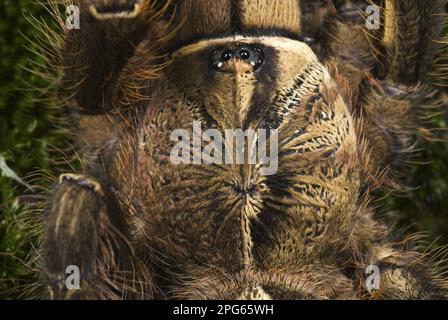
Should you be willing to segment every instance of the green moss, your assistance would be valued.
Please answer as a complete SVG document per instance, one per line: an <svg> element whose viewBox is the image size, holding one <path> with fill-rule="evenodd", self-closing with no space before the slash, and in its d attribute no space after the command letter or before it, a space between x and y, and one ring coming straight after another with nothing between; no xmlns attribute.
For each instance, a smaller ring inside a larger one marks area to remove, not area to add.
<svg viewBox="0 0 448 320"><path fill-rule="evenodd" d="M30 88L43 88L49 84L27 71L23 67L32 68L29 59L36 60L35 56L26 48L30 43L25 39L31 37L35 27L27 21L25 17L30 15L43 16L47 15L41 6L32 1L26 0L14 0L12 1L0 1L0 155L4 157L8 165L12 169L21 177L25 177L37 169L42 170L54 169L50 161L53 157L52 146L62 145L64 140L63 136L55 131L54 118L56 112L53 105L39 101L39 92ZM10 289L28 284L32 279L26 270L24 263L32 248L31 244L35 239L34 234L20 218L24 211L29 208L22 206L19 196L27 193L25 188L14 181L0 175L0 298L15 298L18 292Z"/></svg>

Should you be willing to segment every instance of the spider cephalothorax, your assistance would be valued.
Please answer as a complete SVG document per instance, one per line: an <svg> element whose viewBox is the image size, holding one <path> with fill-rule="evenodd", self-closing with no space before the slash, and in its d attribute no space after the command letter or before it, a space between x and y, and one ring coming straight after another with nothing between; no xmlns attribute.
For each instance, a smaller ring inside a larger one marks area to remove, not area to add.
<svg viewBox="0 0 448 320"><path fill-rule="evenodd" d="M436 48L434 41L440 38L442 3L393 0L376 3L385 20L380 30L368 31L361 12L371 3L360 1L236 0L120 1L90 0L81 3L82 30L68 31L56 62L64 67L65 101L75 116L76 136L86 158L85 173L62 175L54 195L43 242L44 266L50 294L57 298L274 298L445 298L448 287L425 255L399 248L390 239L385 227L374 220L370 202L374 188L397 189L407 152L412 146L422 106L436 95L426 76ZM277 155L274 170L266 174L268 162L249 161L251 150L261 146L245 138L241 144L223 137L231 130L265 132L269 156ZM194 129L201 129L197 147L213 149L214 163L197 157L189 142L178 163L171 158L178 142L173 134L179 130L194 141ZM64 287L61 276L69 264L81 267L81 289L73 292ZM370 295L365 287L365 267L376 264L382 272L381 287ZM225 148L246 147L241 159L225 157ZM213 132L213 139L202 131Z"/></svg>

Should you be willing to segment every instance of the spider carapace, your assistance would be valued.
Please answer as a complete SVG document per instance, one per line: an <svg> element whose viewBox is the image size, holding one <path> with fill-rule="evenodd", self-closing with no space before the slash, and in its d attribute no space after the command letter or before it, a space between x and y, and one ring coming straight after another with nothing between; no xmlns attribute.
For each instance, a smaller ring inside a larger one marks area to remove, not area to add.
<svg viewBox="0 0 448 320"><path fill-rule="evenodd" d="M380 1L244 0L89 0L80 2L81 29L65 31L55 62L64 71L59 95L71 113L75 141L83 158L83 172L62 174L51 198L42 245L45 290L53 298L100 298L301 299L446 298L447 284L431 257L395 241L386 227L374 217L381 191L398 191L425 106L439 103L429 77L443 23L443 1L392 0ZM65 269L72 264L81 268L80 290L69 290L64 283ZM213 158L222 160L227 149L245 148L242 158L230 153L224 161L208 162L194 151L211 149ZM228 140L229 132L246 133L252 131L266 139L255 142ZM371 290L366 281L366 267L375 266L382 272L377 288ZM263 141L271 162L249 161L250 150L259 148ZM173 161L173 155L179 156L177 131L190 139L183 146L179 162ZM380 22L377 28L370 27L366 16L377 9ZM196 129L213 134L202 134L197 141Z"/></svg>

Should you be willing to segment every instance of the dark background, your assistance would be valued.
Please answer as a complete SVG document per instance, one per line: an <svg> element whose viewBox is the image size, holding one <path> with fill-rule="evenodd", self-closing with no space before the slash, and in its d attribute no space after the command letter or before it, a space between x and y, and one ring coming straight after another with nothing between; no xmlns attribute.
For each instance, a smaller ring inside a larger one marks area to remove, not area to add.
<svg viewBox="0 0 448 320"><path fill-rule="evenodd" d="M56 163L49 159L60 159L60 150L66 148L69 143L68 137L58 130L58 111L53 102L45 100L44 89L52 86L51 81L43 79L29 71L39 69L38 64L43 62L41 58L32 53L34 46L27 38L33 39L33 33L42 33L27 17L34 16L52 22L47 12L35 2L28 0L0 0L0 157L4 158L11 169L27 181L45 187L50 187L50 183L42 174L47 170L56 175L68 167L62 162ZM427 234L429 243L434 241L439 245L448 245L448 142L448 132L441 130L436 137L445 142L422 142L420 146L425 149L415 161L421 162L407 178L408 185L416 187L406 195L385 195L382 201L383 205L378 215L388 221L392 228L401 230L407 233L420 232ZM0 169L0 299L27 298L31 284L37 281L37 274L32 272L34 261L29 258L35 255L38 230L23 217L32 211L34 198L26 188L15 181L2 175ZM448 112L446 107L436 119L438 126L448 130ZM448 76L437 81L448 86Z"/></svg>

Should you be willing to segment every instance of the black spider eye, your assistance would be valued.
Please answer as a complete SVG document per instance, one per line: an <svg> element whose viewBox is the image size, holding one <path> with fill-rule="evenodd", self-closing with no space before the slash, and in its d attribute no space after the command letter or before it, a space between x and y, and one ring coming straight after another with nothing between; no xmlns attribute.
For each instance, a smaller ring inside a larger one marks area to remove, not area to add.
<svg viewBox="0 0 448 320"><path fill-rule="evenodd" d="M245 49L241 49L239 53L240 58L244 60L246 60L250 58L250 56L251 56L249 51Z"/></svg>
<svg viewBox="0 0 448 320"><path fill-rule="evenodd" d="M254 54L254 55L251 60L253 60L252 64L255 68L259 68L264 61L264 57L263 50L258 47L254 47L252 51Z"/></svg>
<svg viewBox="0 0 448 320"><path fill-rule="evenodd" d="M255 46L254 51L258 56L262 56L263 53L261 49L257 47L256 48Z"/></svg>
<svg viewBox="0 0 448 320"><path fill-rule="evenodd" d="M233 52L229 50L225 50L227 51L224 51L222 55L222 59L223 61L227 61L231 59L232 59L233 56Z"/></svg>
<svg viewBox="0 0 448 320"><path fill-rule="evenodd" d="M226 69L225 67L228 62L233 59L238 60L244 61L252 66L254 71L258 69L262 65L264 61L264 54L262 49L258 47L249 45L239 45L232 49L224 48L217 49L213 51L210 58L212 67L216 70L221 72Z"/></svg>

